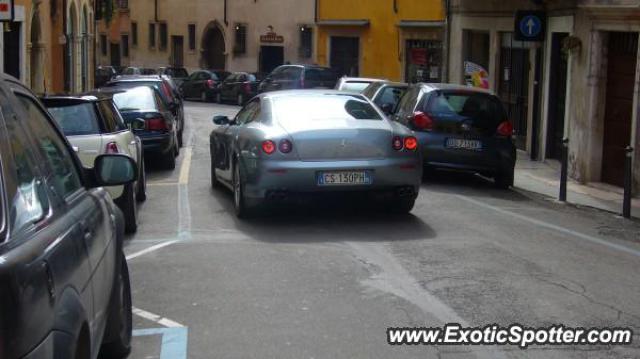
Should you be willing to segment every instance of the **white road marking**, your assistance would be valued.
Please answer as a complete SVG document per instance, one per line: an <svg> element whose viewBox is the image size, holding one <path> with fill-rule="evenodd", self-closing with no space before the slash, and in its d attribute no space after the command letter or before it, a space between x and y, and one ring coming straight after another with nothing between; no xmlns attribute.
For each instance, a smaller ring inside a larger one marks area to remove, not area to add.
<svg viewBox="0 0 640 359"><path fill-rule="evenodd" d="M190 147L186 147L183 151L184 151L184 157L181 165L179 177L179 183L182 184L188 184L191 164L192 154L192 150Z"/></svg>
<svg viewBox="0 0 640 359"><path fill-rule="evenodd" d="M629 247L618 244L596 237L575 231L567 228L530 217L511 212L476 200L471 198L460 195L455 195L460 199L469 202L486 209L490 209L501 214L509 216L535 225L541 227L553 230L597 244L605 246L611 249L633 255L640 258L640 251Z"/></svg>
<svg viewBox="0 0 640 359"><path fill-rule="evenodd" d="M177 322L150 312L134 307L132 309L132 313L140 317L159 324L166 327L171 328L176 328L185 327L184 325Z"/></svg>
<svg viewBox="0 0 640 359"><path fill-rule="evenodd" d="M134 253L127 256L126 257L127 260L131 260L141 256L160 249L168 246L173 244L177 242L179 242L179 240L172 240L165 242L152 246L140 251Z"/></svg>

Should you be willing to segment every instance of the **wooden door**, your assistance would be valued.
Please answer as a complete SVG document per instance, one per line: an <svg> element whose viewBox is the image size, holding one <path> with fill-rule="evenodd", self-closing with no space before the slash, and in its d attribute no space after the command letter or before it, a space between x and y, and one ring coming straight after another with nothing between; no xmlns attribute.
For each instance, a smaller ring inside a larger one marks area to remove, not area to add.
<svg viewBox="0 0 640 359"><path fill-rule="evenodd" d="M606 99L604 121L604 131L601 181L619 186L623 186L624 172L625 149L630 143L631 135L632 113L636 64L638 41L638 33L631 33L611 32L609 36Z"/></svg>

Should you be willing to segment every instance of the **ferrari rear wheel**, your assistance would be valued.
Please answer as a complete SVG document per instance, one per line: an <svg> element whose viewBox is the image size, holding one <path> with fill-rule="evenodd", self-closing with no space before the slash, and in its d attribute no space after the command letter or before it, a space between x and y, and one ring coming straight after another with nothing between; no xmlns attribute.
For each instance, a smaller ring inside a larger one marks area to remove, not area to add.
<svg viewBox="0 0 640 359"><path fill-rule="evenodd" d="M233 188L234 206L236 217L243 219L249 218L252 214L250 208L247 206L244 191L244 186L242 182L242 178L240 172L240 166L238 162L234 163Z"/></svg>

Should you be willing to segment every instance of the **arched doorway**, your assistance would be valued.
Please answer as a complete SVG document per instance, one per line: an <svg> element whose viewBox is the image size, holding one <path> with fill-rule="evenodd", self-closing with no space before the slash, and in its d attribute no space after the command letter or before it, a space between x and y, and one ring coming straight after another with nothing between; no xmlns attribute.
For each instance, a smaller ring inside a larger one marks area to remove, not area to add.
<svg viewBox="0 0 640 359"><path fill-rule="evenodd" d="M221 27L217 21L215 21L210 23L205 29L202 40L202 53L201 66L210 69L225 69L226 62L224 34Z"/></svg>
<svg viewBox="0 0 640 359"><path fill-rule="evenodd" d="M66 30L65 57L64 65L65 69L65 91L70 92L75 92L76 88L75 84L76 84L75 78L77 61L76 60L76 46L75 46L77 38L77 12L75 7L75 3L72 3L69 8L67 26Z"/></svg>
<svg viewBox="0 0 640 359"><path fill-rule="evenodd" d="M81 30L80 45L81 49L80 53L81 59L81 75L82 91L84 92L88 90L89 86L88 81L89 81L88 70L88 50L89 46L88 41L88 24L87 9L86 5L83 7L81 19Z"/></svg>
<svg viewBox="0 0 640 359"><path fill-rule="evenodd" d="M30 83L32 90L38 93L42 93L46 92L43 73L44 69L43 57L44 53L44 45L41 40L42 34L39 14L39 10L36 8L32 16L30 34L30 42L31 46L30 53Z"/></svg>

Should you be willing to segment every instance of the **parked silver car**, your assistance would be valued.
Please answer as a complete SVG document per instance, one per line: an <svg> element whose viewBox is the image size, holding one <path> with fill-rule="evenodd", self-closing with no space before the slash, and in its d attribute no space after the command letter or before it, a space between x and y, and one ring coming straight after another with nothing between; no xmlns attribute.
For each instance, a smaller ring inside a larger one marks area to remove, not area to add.
<svg viewBox="0 0 640 359"><path fill-rule="evenodd" d="M249 215L259 206L268 202L315 193L373 192L376 196L392 203L386 207L395 212L409 212L413 207L421 183L422 161L417 141L410 129L398 123L390 121L365 96L330 90L294 90L265 93L253 99L232 120L223 115L212 118L216 127L210 135L211 179L213 186L224 185L233 191L235 211L240 218Z"/></svg>

